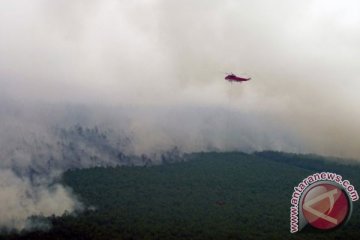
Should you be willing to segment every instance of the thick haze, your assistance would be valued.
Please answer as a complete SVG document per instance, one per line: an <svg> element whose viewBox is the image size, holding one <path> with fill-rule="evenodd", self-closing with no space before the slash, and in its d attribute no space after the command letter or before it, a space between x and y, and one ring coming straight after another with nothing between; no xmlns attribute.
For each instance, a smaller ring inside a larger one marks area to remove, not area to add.
<svg viewBox="0 0 360 240"><path fill-rule="evenodd" d="M7 105L15 101L30 109L32 103L69 104L81 104L89 106L116 106L184 108L198 107L232 109L234 114L258 117L259 113L263 118L293 131L306 147L304 151L358 158L360 154L358 146L360 139L358 119L360 114L358 90L360 86L359 40L360 4L356 1L271 1L185 1L45 1L2 1L0 12L0 93ZM232 72L251 76L253 81L243 84L228 84L223 80L224 72ZM186 131L186 126L182 126L179 131ZM253 134L262 134L255 129Z"/></svg>
<svg viewBox="0 0 360 240"><path fill-rule="evenodd" d="M40 138L47 142L55 141L48 130L55 126L67 127L78 123L88 126L99 125L132 135L134 153L152 152L177 146L184 151L197 151L210 149L251 151L269 149L296 152L307 152L360 159L360 107L359 82L360 70L360 1L306 0L302 1L284 0L267 1L253 0L194 0L84 1L71 0L45 1L21 1L3 0L0 9L0 134L1 149L0 180L5 173L11 180L0 189L0 213L9 208L4 197L6 190L15 189L25 196L24 190L29 182L8 171L14 163L9 157L24 139ZM55 205L59 198L66 204L59 209L54 207L53 213L60 214L65 210L73 211L78 204L63 186L51 189L40 183L46 199L52 199ZM253 77L250 82L229 84L223 80L225 71ZM20 221L33 214L48 214L50 210L24 203L33 210L18 213ZM24 228L24 221L20 224L13 222L14 214L1 221L0 225ZM29 166L25 150L15 163Z"/></svg>

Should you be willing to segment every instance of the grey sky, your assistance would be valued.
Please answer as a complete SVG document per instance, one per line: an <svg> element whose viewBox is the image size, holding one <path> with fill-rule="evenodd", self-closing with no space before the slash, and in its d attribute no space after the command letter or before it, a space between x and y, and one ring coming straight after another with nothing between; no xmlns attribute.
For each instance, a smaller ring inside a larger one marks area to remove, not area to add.
<svg viewBox="0 0 360 240"><path fill-rule="evenodd" d="M358 90L360 86L359 38L360 4L356 1L294 1L290 0L260 1L225 0L171 1L144 0L140 1L8 1L4 0L0 12L0 91L2 98L23 103L85 104L90 107L94 105L179 108L200 107L229 109L235 115L261 115L266 119L288 129L307 145L305 151L350 157L360 156L357 120L360 114ZM231 72L252 76L253 81L243 84L229 84L223 80L224 72ZM266 128L266 121L262 121L262 128ZM258 130L254 129L254 134L262 134Z"/></svg>
<svg viewBox="0 0 360 240"><path fill-rule="evenodd" d="M54 215L83 208L70 190L60 185L48 187L69 164L56 156L62 154L60 149L56 148L58 140L52 130L54 126L67 128L77 124L91 127L95 125L132 137L132 152L136 154L160 152L178 146L182 151L227 150L254 151L259 150L275 150L295 152L307 152L360 159L360 107L360 80L360 2L353 0L272 0L122 0L55 0L0 0L0 180L4 180L0 189L0 227L21 229L33 227L26 219L33 214ZM250 82L230 84L224 80L225 71L253 77ZM25 174L34 168L49 171L34 184ZM52 156L56 169L47 169L48 160L46 156ZM84 162L84 167L92 165L88 162ZM45 156L42 160L35 156ZM91 152L97 149L84 149Z"/></svg>

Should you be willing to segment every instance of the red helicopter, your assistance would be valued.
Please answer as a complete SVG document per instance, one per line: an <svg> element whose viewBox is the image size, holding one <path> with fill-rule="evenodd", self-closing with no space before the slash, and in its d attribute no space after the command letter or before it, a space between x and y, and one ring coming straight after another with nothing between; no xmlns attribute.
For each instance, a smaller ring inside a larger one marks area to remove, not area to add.
<svg viewBox="0 0 360 240"><path fill-rule="evenodd" d="M242 82L251 80L251 78L249 78L239 77L232 73L228 75L225 77L225 81L226 80L230 82L234 82L232 81L238 82Z"/></svg>

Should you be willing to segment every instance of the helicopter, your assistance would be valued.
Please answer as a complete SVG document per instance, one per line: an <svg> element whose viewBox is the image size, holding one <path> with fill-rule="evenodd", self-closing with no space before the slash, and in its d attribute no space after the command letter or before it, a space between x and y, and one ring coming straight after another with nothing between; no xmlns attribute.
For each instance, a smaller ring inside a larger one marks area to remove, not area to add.
<svg viewBox="0 0 360 240"><path fill-rule="evenodd" d="M239 77L232 73L230 74L229 74L225 77L225 81L226 80L230 82L242 82L251 80L251 78L249 78Z"/></svg>

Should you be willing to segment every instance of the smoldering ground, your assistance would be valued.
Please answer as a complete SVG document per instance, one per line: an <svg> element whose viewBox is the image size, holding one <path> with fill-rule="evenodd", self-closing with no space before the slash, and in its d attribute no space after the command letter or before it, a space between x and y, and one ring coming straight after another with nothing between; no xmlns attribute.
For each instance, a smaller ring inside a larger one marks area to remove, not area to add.
<svg viewBox="0 0 360 240"><path fill-rule="evenodd" d="M216 1L96 1L12 1L4 0L0 12L0 93L1 175L12 180L1 185L0 198L1 224L8 227L24 228L27 217L36 214L62 214L65 210L72 211L79 206L74 196L62 186L49 187L64 169L70 167L87 167L100 164L111 165L114 160L108 152L118 148L130 155L140 155L166 151L176 146L183 151L220 150L236 150L249 151L269 149L296 152L307 152L359 159L360 126L356 122L360 114L357 78L360 74L358 58L360 53L358 44L360 15L358 1L289 1L277 0L273 2L236 0ZM86 157L74 162L75 155L63 156L61 149L69 143L71 136L82 143L71 147L83 150ZM253 77L247 84L229 84L223 80L223 72L232 72ZM77 124L88 129L92 142L73 134L71 130ZM106 130L109 136L107 148L100 143L101 134L89 131L95 126ZM65 129L66 139L62 135L54 129ZM13 205L7 205L9 196ZM93 154L98 157L89 161Z"/></svg>

